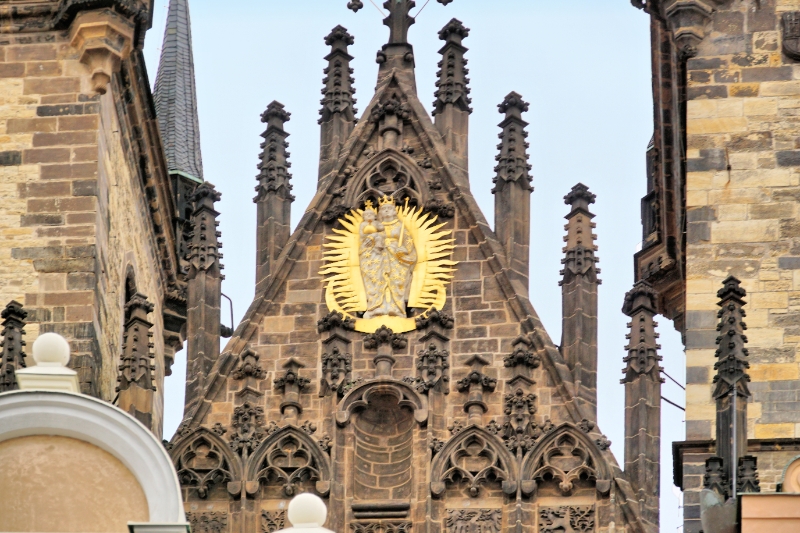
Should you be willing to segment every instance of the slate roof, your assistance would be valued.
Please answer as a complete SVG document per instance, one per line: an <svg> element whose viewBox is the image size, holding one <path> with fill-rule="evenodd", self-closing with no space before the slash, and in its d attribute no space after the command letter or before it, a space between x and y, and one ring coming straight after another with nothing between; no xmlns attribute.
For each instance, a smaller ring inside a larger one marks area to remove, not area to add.
<svg viewBox="0 0 800 533"><path fill-rule="evenodd" d="M170 173L179 172L202 182L203 176L199 123L198 118L190 20L188 0L170 0L168 14L154 94L157 114Z"/></svg>

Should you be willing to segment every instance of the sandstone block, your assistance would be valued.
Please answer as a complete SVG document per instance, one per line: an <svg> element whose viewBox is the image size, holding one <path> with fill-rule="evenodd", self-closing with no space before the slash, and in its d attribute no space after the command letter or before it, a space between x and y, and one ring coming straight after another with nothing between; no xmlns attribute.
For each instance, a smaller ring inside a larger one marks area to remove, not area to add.
<svg viewBox="0 0 800 533"><path fill-rule="evenodd" d="M798 380L800 377L800 369L797 363L776 363L774 364L753 364L748 371L753 382L757 381L766 382L784 380Z"/></svg>
<svg viewBox="0 0 800 533"><path fill-rule="evenodd" d="M743 117L725 117L721 118L712 118L689 120L687 126L687 134L699 134L720 133L743 132L748 130L747 119Z"/></svg>
<svg viewBox="0 0 800 533"><path fill-rule="evenodd" d="M780 227L779 222L772 220L749 220L747 221L723 221L711 223L711 240L715 243L735 243L776 241L779 235Z"/></svg>
<svg viewBox="0 0 800 533"><path fill-rule="evenodd" d="M795 436L794 429L795 431L795 424L790 423L774 424L757 424L755 426L755 436L757 439L778 438L791 438Z"/></svg>

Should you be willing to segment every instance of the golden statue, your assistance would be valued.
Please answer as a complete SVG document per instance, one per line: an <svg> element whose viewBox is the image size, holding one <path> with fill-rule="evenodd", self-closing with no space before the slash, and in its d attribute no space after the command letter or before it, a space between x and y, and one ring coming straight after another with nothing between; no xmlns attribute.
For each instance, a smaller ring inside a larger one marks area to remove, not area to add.
<svg viewBox="0 0 800 533"><path fill-rule="evenodd" d="M408 318L408 308L441 309L446 301L445 285L452 276L456 262L451 260L454 240L450 231L438 231L445 224L435 224L436 218L410 206L397 207L393 196L380 197L377 212L371 201L367 201L364 210L354 210L339 221L345 229L334 229L335 235L328 236L325 255L326 263L320 274L326 275L326 302L330 310L336 310L356 321L356 331L373 332L383 324L398 333L415 330L415 318Z"/></svg>

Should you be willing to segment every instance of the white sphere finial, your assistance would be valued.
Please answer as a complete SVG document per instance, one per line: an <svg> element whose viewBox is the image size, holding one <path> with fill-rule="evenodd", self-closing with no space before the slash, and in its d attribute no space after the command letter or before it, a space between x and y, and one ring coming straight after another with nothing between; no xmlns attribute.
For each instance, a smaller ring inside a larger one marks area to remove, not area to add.
<svg viewBox="0 0 800 533"><path fill-rule="evenodd" d="M296 528L309 528L313 527L320 528L325 523L327 515L327 507L321 498L311 493L302 493L293 498L288 506L287 513L287 517L291 524Z"/></svg>
<svg viewBox="0 0 800 533"><path fill-rule="evenodd" d="M70 358L70 349L69 344L66 339L57 333L48 332L40 335L33 344L33 358L36 362L37 366L66 367Z"/></svg>

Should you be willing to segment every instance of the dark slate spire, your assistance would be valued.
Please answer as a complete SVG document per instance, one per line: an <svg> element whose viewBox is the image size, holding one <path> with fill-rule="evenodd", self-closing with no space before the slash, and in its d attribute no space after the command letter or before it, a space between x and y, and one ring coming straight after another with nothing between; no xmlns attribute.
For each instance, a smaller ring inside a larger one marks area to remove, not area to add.
<svg viewBox="0 0 800 533"><path fill-rule="evenodd" d="M504 120L498 125L502 130L499 136L501 143L497 146L499 153L495 158L498 163L495 168L496 176L493 180L495 187L491 190L495 197L495 232L505 250L511 282L518 285L517 290L527 295L529 282L530 201L530 196L532 191L527 149L529 145L525 140L528 135L524 128L529 124L522 119L522 113L528 110L528 105L517 92L510 92L498 106L499 112L504 115Z"/></svg>
<svg viewBox="0 0 800 533"><path fill-rule="evenodd" d="M154 94L155 102L159 124L170 173L186 175L197 181L202 181L203 177L199 124L197 110L192 44L188 0L170 0L167 21Z"/></svg>
<svg viewBox="0 0 800 533"><path fill-rule="evenodd" d="M625 471L638 496L641 514L648 522L656 526L659 522L660 437L661 425L660 421L661 385L663 381L659 362L663 359L658 354L657 334L654 328L658 325L654 320L657 296L651 285L644 281L640 281L626 294L622 312L630 317L627 352L625 359L626 367L623 371L624 377L621 381L625 387Z"/></svg>
<svg viewBox="0 0 800 533"><path fill-rule="evenodd" d="M728 490L739 485L738 472L739 460L747 454L747 401L751 394L747 385L750 379L745 369L749 368L748 351L744 346L747 341L744 331L747 325L742 321L746 314L744 309L746 292L740 285L740 281L732 275L723 281L723 287L718 292L720 310L718 312L719 323L717 327L718 332L715 371L713 397L716 401L717 412L716 427L716 442L717 454L722 460L722 467L727 477ZM751 469L755 470L754 462Z"/></svg>

